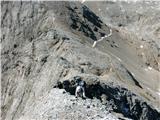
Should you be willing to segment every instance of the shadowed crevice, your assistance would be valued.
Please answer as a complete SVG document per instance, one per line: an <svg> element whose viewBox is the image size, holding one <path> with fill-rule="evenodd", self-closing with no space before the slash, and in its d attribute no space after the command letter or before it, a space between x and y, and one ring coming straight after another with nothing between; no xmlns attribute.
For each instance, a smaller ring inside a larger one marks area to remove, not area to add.
<svg viewBox="0 0 160 120"><path fill-rule="evenodd" d="M160 113L159 113L154 109L153 109L145 102L139 99L138 100L138 96L126 89L119 86L114 86L111 84L106 84L98 82L95 84L86 84L85 90L87 98L92 99L96 98L101 100L102 103L106 105L106 109L108 105L107 103L112 102L112 108L114 112L121 113L126 117L130 118L134 120L142 119L143 120L159 120L160 118ZM74 81L64 80L66 81L60 82L59 81L55 87L57 87L61 89L64 89L72 95L75 95L75 92L76 86Z"/></svg>

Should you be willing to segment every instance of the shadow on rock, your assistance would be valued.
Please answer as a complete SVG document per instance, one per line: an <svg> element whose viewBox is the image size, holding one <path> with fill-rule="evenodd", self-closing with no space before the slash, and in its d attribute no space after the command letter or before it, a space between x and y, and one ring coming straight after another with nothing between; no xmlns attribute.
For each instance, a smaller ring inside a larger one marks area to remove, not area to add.
<svg viewBox="0 0 160 120"><path fill-rule="evenodd" d="M123 88L119 86L114 86L113 83L104 84L104 83L97 82L96 84L86 84L85 90L86 92L86 96L90 99L96 98L101 100L102 104L104 104L106 105L106 109L110 107L112 107L112 109L114 112L121 113L126 117L136 120L140 120L138 119L145 120L160 120L160 113L159 113L154 109L150 107L147 103L142 100L136 95L125 88ZM75 95L75 91L76 87L75 82L72 80L66 80L62 82L58 82L56 86L55 87L62 89L64 89L72 95Z"/></svg>

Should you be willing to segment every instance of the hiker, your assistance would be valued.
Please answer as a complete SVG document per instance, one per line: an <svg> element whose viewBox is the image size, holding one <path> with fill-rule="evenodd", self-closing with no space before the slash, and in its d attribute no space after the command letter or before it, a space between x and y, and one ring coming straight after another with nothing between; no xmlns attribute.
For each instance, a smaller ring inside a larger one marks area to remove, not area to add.
<svg viewBox="0 0 160 120"><path fill-rule="evenodd" d="M85 88L86 84L85 81L81 80L81 77L77 76L75 77L74 77L76 84L76 89L75 94L76 98L79 97L86 98L85 93Z"/></svg>

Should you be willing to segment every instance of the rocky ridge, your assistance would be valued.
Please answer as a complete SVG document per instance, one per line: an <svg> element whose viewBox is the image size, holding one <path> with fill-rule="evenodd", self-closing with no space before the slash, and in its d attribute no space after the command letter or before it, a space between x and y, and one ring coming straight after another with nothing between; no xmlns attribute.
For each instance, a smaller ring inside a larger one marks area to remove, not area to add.
<svg viewBox="0 0 160 120"><path fill-rule="evenodd" d="M158 120L160 115L155 108L153 101L157 104L158 98L156 98L154 93L146 90L145 85L140 82L124 64L113 57L102 49L94 49L91 47L94 41L109 33L109 27L96 15L86 6L77 2L2 2L2 19L1 23L2 29L2 58L2 77L1 81L2 85L2 94L1 98L2 102L2 113L1 117L5 120L28 119L51 119L92 119L131 119ZM75 86L70 83L74 76L81 76L87 83L87 100L75 99L74 94ZM68 89L66 89L67 93L59 88L63 88L63 83L61 87L57 87L57 81L62 83L67 80L69 84ZM117 32L117 29L113 28L114 35L111 39L107 39L108 42L121 37ZM120 112L120 115L115 114ZM77 114L74 117L73 114Z"/></svg>

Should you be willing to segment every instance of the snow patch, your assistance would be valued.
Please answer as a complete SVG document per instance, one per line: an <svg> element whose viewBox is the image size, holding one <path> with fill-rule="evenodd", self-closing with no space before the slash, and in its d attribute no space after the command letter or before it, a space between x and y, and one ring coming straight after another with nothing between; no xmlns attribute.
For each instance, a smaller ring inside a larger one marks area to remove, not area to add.
<svg viewBox="0 0 160 120"><path fill-rule="evenodd" d="M140 48L143 48L145 46L141 45L140 44Z"/></svg>
<svg viewBox="0 0 160 120"><path fill-rule="evenodd" d="M119 57L115 57L121 62L122 61Z"/></svg>
<svg viewBox="0 0 160 120"><path fill-rule="evenodd" d="M110 29L110 33L108 35L104 35L106 36L100 38L99 40L95 41L94 42L92 46L94 48L96 46L97 42L99 42L103 40L104 40L104 38L110 37L112 34L112 29Z"/></svg>
<svg viewBox="0 0 160 120"><path fill-rule="evenodd" d="M158 92L157 93L160 97L160 92Z"/></svg>
<svg viewBox="0 0 160 120"><path fill-rule="evenodd" d="M143 70L148 71L148 69L146 68Z"/></svg>
<svg viewBox="0 0 160 120"><path fill-rule="evenodd" d="M152 67L148 66L148 69L151 70L152 70Z"/></svg>
<svg viewBox="0 0 160 120"><path fill-rule="evenodd" d="M81 3L84 3L85 1L86 0L82 0Z"/></svg>
<svg viewBox="0 0 160 120"><path fill-rule="evenodd" d="M135 74L134 73L130 73L134 76L135 78Z"/></svg>
<svg viewBox="0 0 160 120"><path fill-rule="evenodd" d="M55 17L53 17L53 22L55 22Z"/></svg>
<svg viewBox="0 0 160 120"><path fill-rule="evenodd" d="M149 66L146 68L143 69L146 71L154 69L153 68Z"/></svg>

